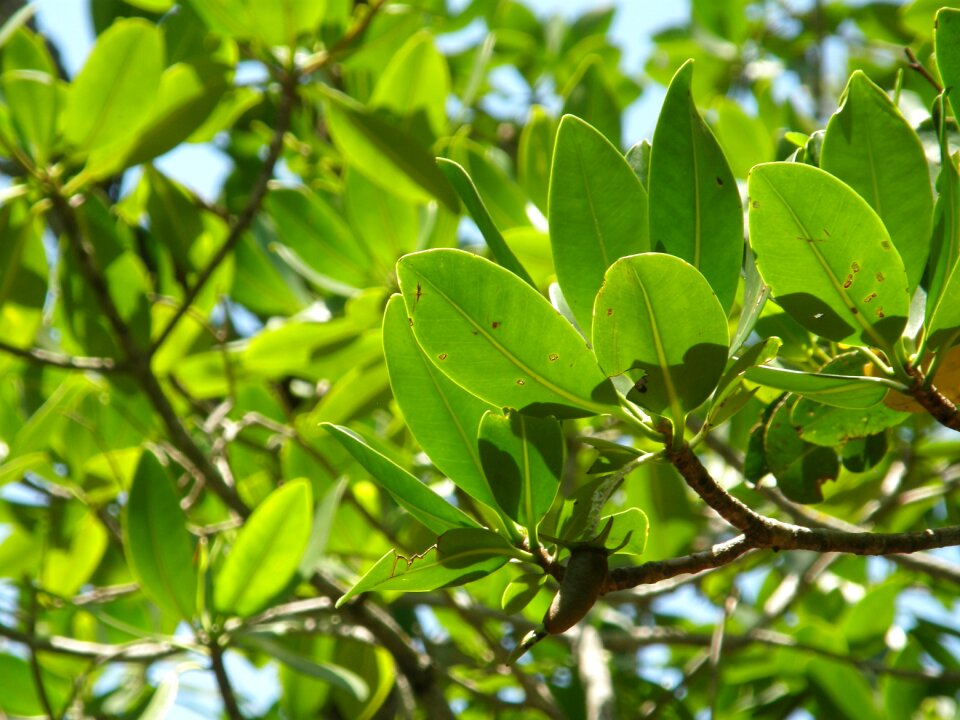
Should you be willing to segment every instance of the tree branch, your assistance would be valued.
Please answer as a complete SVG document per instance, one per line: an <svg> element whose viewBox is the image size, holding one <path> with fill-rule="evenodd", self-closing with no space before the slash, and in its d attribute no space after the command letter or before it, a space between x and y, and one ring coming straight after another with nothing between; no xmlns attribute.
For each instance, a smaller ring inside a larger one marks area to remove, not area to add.
<svg viewBox="0 0 960 720"><path fill-rule="evenodd" d="M917 366L908 368L908 372L914 379L914 384L910 389L909 394L938 422L942 425L953 430L960 431L960 412L955 404L941 393L935 386L926 384L926 378L921 368Z"/></svg>
<svg viewBox="0 0 960 720"><path fill-rule="evenodd" d="M192 286L186 292L181 305L152 345L148 355L155 353L169 337L204 287L222 263L233 250L252 223L266 194L269 182L273 174L274 168L282 152L284 136L288 128L295 98L299 75L294 72L286 72L281 79L281 94L273 134L264 163L247 199L246 205L231 228L223 244L200 272Z"/></svg>
<svg viewBox="0 0 960 720"><path fill-rule="evenodd" d="M32 348L26 349L17 347L0 340L0 351L29 361L35 364L75 370L90 370L102 372L108 372L123 369L122 365L112 358L102 357L75 357L53 352L39 348Z"/></svg>
<svg viewBox="0 0 960 720"><path fill-rule="evenodd" d="M140 641L119 645L112 645L83 641L61 636L40 637L0 624L0 636L16 643L21 644L36 651L43 651L80 658L91 659L100 663L107 662L123 662L148 664L184 651L184 648L164 642Z"/></svg>
<svg viewBox="0 0 960 720"><path fill-rule="evenodd" d="M223 649L215 638L209 645L211 664L224 705L224 709L230 720L244 720L241 712L223 662Z"/></svg>

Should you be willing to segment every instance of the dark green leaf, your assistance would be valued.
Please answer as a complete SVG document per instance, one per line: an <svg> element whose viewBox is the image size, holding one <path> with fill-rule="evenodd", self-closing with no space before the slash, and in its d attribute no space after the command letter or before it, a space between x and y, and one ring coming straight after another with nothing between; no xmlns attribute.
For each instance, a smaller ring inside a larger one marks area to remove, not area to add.
<svg viewBox="0 0 960 720"><path fill-rule="evenodd" d="M748 380L770 387L799 394L823 404L844 408L870 408L882 401L890 387L881 379L872 377L825 373L810 373L766 366L760 366L747 369L745 375Z"/></svg>
<svg viewBox="0 0 960 720"><path fill-rule="evenodd" d="M835 480L839 473L839 462L835 450L804 442L790 420L790 406L785 400L777 408L767 424L764 439L764 449L767 466L776 479L778 486L785 496L798 503L814 503L823 501L821 485L828 480Z"/></svg>

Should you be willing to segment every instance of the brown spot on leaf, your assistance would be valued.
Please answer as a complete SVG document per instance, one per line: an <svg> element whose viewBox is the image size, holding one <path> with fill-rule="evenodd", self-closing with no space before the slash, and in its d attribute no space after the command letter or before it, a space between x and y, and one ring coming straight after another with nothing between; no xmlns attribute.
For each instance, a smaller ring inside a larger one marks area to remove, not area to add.
<svg viewBox="0 0 960 720"><path fill-rule="evenodd" d="M864 303L868 303L870 302L877 297L877 292L873 292L866 296L863 301Z"/></svg>
<svg viewBox="0 0 960 720"><path fill-rule="evenodd" d="M525 385L525 380L521 379L517 379L516 382L517 385L521 386Z"/></svg>
<svg viewBox="0 0 960 720"><path fill-rule="evenodd" d="M882 306L877 308L876 312L876 316L880 319L884 318L885 316Z"/></svg>
<svg viewBox="0 0 960 720"><path fill-rule="evenodd" d="M845 288L850 288L853 283L853 276L852 274L848 274L843 284L844 289Z"/></svg>
<svg viewBox="0 0 960 720"><path fill-rule="evenodd" d="M858 262L853 262L851 265L851 269L853 273L858 273L861 271L861 267Z"/></svg>
<svg viewBox="0 0 960 720"><path fill-rule="evenodd" d="M716 182L718 186L722 186L725 184L724 183L721 177L717 176L716 178Z"/></svg>
<svg viewBox="0 0 960 720"><path fill-rule="evenodd" d="M496 329L500 327L501 323L500 321L493 321L491 327L494 329Z"/></svg>
<svg viewBox="0 0 960 720"><path fill-rule="evenodd" d="M890 242L886 240L882 240L881 243L881 248L884 250L890 250Z"/></svg>
<svg viewBox="0 0 960 720"><path fill-rule="evenodd" d="M759 202L755 200L751 200L751 207L754 209L758 209L760 206Z"/></svg>
<svg viewBox="0 0 960 720"><path fill-rule="evenodd" d="M606 313L608 317L613 315L613 308L607 308L607 309Z"/></svg>
<svg viewBox="0 0 960 720"><path fill-rule="evenodd" d="M857 307L853 306L851 306L850 309L852 313L852 314L856 315L859 314L859 311Z"/></svg>
<svg viewBox="0 0 960 720"><path fill-rule="evenodd" d="M877 282L884 282L885 278L882 272L878 271L875 276Z"/></svg>
<svg viewBox="0 0 960 720"><path fill-rule="evenodd" d="M559 355L556 353L552 353L548 355L548 358L550 362L554 362L559 359Z"/></svg>
<svg viewBox="0 0 960 720"><path fill-rule="evenodd" d="M826 237L830 237L831 235L827 228L822 228L823 232Z"/></svg>
<svg viewBox="0 0 960 720"><path fill-rule="evenodd" d="M440 353L437 358L441 361L443 361L447 359L448 355L447 353Z"/></svg>
<svg viewBox="0 0 960 720"><path fill-rule="evenodd" d="M413 327L414 323L414 319L413 318L408 316L408 323L410 327Z"/></svg>

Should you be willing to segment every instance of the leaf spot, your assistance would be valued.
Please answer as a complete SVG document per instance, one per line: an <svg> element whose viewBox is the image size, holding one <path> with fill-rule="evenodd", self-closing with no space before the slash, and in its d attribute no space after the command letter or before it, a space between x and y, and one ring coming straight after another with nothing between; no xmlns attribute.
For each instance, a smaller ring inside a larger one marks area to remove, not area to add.
<svg viewBox="0 0 960 720"><path fill-rule="evenodd" d="M759 209L760 205L759 201L753 200L751 202L751 207L754 209Z"/></svg>
<svg viewBox="0 0 960 720"><path fill-rule="evenodd" d="M887 240L882 240L881 243L881 249L889 251L890 249L890 242Z"/></svg>
<svg viewBox="0 0 960 720"><path fill-rule="evenodd" d="M875 276L878 283L879 282L884 282L885 278L883 274L883 273L878 271Z"/></svg>
<svg viewBox="0 0 960 720"><path fill-rule="evenodd" d="M853 273L858 273L861 271L861 267L858 262L853 262L850 267Z"/></svg>
<svg viewBox="0 0 960 720"><path fill-rule="evenodd" d="M611 307L612 308L607 308L607 309L606 313L608 317L613 315L613 308Z"/></svg>
<svg viewBox="0 0 960 720"><path fill-rule="evenodd" d="M843 284L844 289L849 288L850 288L853 283L853 276L852 274L848 274Z"/></svg>
<svg viewBox="0 0 960 720"><path fill-rule="evenodd" d="M555 353L548 354L548 358L550 362L554 362L559 359L559 354Z"/></svg>
<svg viewBox="0 0 960 720"><path fill-rule="evenodd" d="M885 317L882 306L877 308L876 312L876 316L881 319Z"/></svg>
<svg viewBox="0 0 960 720"><path fill-rule="evenodd" d="M491 327L493 328L491 329L496 329L500 327L501 323L500 321L493 321Z"/></svg>
<svg viewBox="0 0 960 720"><path fill-rule="evenodd" d="M517 378L516 383L518 386L522 386L525 385L525 380L523 379L518 379Z"/></svg>
<svg viewBox="0 0 960 720"><path fill-rule="evenodd" d="M854 306L851 306L850 309L852 313L852 314L857 315L859 312L858 308Z"/></svg>
<svg viewBox="0 0 960 720"><path fill-rule="evenodd" d="M866 296L863 301L864 303L868 303L870 302L877 297L877 292L873 292Z"/></svg>
<svg viewBox="0 0 960 720"><path fill-rule="evenodd" d="M725 184L724 183L721 177L717 176L716 178L716 182L718 186L722 186Z"/></svg>
<svg viewBox="0 0 960 720"><path fill-rule="evenodd" d="M441 361L443 361L447 359L448 355L447 353L440 353L437 358Z"/></svg>
<svg viewBox="0 0 960 720"><path fill-rule="evenodd" d="M824 234L826 237L830 237L831 235L827 228L823 227L822 230Z"/></svg>
<svg viewBox="0 0 960 720"><path fill-rule="evenodd" d="M410 327L413 327L414 325L414 320L412 317L408 316L408 323Z"/></svg>

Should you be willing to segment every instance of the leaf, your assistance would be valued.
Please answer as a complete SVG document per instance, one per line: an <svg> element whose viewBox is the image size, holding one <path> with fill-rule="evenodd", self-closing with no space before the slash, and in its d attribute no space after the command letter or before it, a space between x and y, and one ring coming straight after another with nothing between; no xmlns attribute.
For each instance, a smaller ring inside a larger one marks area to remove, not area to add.
<svg viewBox="0 0 960 720"><path fill-rule="evenodd" d="M681 426L686 413L700 405L715 388L723 373L726 362L728 337L725 314L709 285L698 271L680 258L658 253L646 253L621 259L608 270L595 304L593 334L597 359L608 376L626 374L635 385L628 398L657 414L668 414Z"/></svg>
<svg viewBox="0 0 960 720"><path fill-rule="evenodd" d="M521 612L536 596L544 585L547 576L542 573L526 573L515 578L508 583L501 598L501 606L504 612L511 615Z"/></svg>
<svg viewBox="0 0 960 720"><path fill-rule="evenodd" d="M748 247L746 251L746 256L744 270L744 284L743 305L735 334L730 346L730 354L738 352L754 330L765 306L770 293L769 287L765 285L757 269L753 251Z"/></svg>
<svg viewBox="0 0 960 720"><path fill-rule="evenodd" d="M360 172L348 171L344 182L343 201L347 218L357 238L365 243L372 253L391 274L396 260L404 254L416 248L420 227L417 207L371 181Z"/></svg>
<svg viewBox="0 0 960 720"><path fill-rule="evenodd" d="M475 185L462 166L451 160L444 158L438 158L437 163L457 192L484 238L498 264L507 269L535 288L537 287L530 276L506 243L493 221L483 202Z"/></svg>
<svg viewBox="0 0 960 720"><path fill-rule="evenodd" d="M100 35L86 63L70 87L63 119L66 140L80 150L89 152L108 145L114 145L135 134L149 117L160 84L163 65L163 42L161 32L154 24L138 19L120 19Z"/></svg>
<svg viewBox="0 0 960 720"><path fill-rule="evenodd" d="M622 133L621 118L621 108L607 78L603 60L599 55L593 54L584 59L562 93L565 99L562 114L581 118L599 131L607 140L615 145L620 146Z"/></svg>
<svg viewBox="0 0 960 720"><path fill-rule="evenodd" d="M717 389L712 402L713 407L720 404L736 389L736 381L742 377L747 370L755 366L765 365L774 358L782 345L781 339L775 337L770 337L747 348L735 359L728 361L727 367L721 379L717 385Z"/></svg>
<svg viewBox="0 0 960 720"><path fill-rule="evenodd" d="M481 462L498 506L513 520L528 528L530 538L535 539L537 526L551 506L557 494L564 467L566 445L560 424L556 419L530 417L512 410L504 414L489 410L482 418L479 429L478 444Z"/></svg>
<svg viewBox="0 0 960 720"><path fill-rule="evenodd" d="M643 186L645 191L649 192L649 170L652 147L648 140L643 140L630 148L625 155L625 159Z"/></svg>
<svg viewBox="0 0 960 720"><path fill-rule="evenodd" d="M771 416L764 433L764 452L769 471L777 480L777 485L786 497L798 503L816 503L824 500L820 485L829 480L836 480L839 473L839 462L834 449L819 446L803 441L790 421L790 405L783 400Z"/></svg>
<svg viewBox="0 0 960 720"><path fill-rule="evenodd" d="M459 206L457 196L446 177L436 165L432 156L413 136L372 112L348 96L321 85L327 101L324 105L326 117L334 142L352 167L377 184L414 202L423 203L435 198L451 211L458 212Z"/></svg>
<svg viewBox="0 0 960 720"><path fill-rule="evenodd" d="M770 288L777 302L801 325L820 336L833 341L890 349L906 325L910 303L905 268L880 218L852 189L821 169L798 163L771 163L755 167L748 179L750 240L762 278Z"/></svg>
<svg viewBox="0 0 960 720"><path fill-rule="evenodd" d="M246 617L259 611L292 580L296 573L311 534L312 516L312 495L310 483L302 478L288 482L274 491L257 507L241 529L214 582L214 607L221 612Z"/></svg>
<svg viewBox="0 0 960 720"><path fill-rule="evenodd" d="M371 107L385 108L397 117L405 119L404 128L415 132L418 123L425 121L434 136L441 134L447 123L446 103L450 90L450 75L446 59L437 49L431 33L423 29L408 39L387 64L379 78L370 100Z"/></svg>
<svg viewBox="0 0 960 720"><path fill-rule="evenodd" d="M457 250L439 249L412 254L401 259L397 267L401 290L417 341L431 359L448 377L483 399L499 407L511 407L530 414L552 414L563 418L616 411L618 403L613 386L603 375L580 335L532 288L510 272L482 258Z"/></svg>
<svg viewBox="0 0 960 720"><path fill-rule="evenodd" d="M829 121L821 150L820 167L846 183L874 209L883 222L905 266L908 279L908 290L911 294L920 282L929 252L933 205L928 165L920 139L886 94L859 70L853 73L847 85L840 108Z"/></svg>
<svg viewBox="0 0 960 720"><path fill-rule="evenodd" d="M255 36L261 39L268 45L295 48L299 36L316 31L327 8L327 0L276 0L267 3L255 2L246 2L250 18L250 27L255 32Z"/></svg>
<svg viewBox="0 0 960 720"><path fill-rule="evenodd" d="M617 550L617 554L624 554L638 556L643 554L649 532L649 521L646 514L640 509L635 507L601 518L600 526L604 526L612 518L613 524L605 546L611 550L617 548L624 543L623 547Z"/></svg>
<svg viewBox="0 0 960 720"><path fill-rule="evenodd" d="M24 204L17 202L0 208L0 335L7 344L22 348L31 347L43 319L43 311L48 289L48 267L43 245L43 225L33 214L26 210Z"/></svg>
<svg viewBox="0 0 960 720"><path fill-rule="evenodd" d="M640 182L618 150L595 129L580 119L569 115L562 118L557 135L550 185L549 214L551 242L559 283L580 327L591 328L593 304L607 268L619 258L649 250L650 246L647 224L647 197Z"/></svg>
<svg viewBox="0 0 960 720"><path fill-rule="evenodd" d="M3 47L3 74L0 78L0 86L10 113L10 119L20 139L20 144L36 162L37 166L44 166L47 162L57 134L59 113L61 108L60 95L55 67L43 42L37 35L24 27L13 34Z"/></svg>
<svg viewBox="0 0 960 720"><path fill-rule="evenodd" d="M889 388L881 379L872 377L840 375L828 373L811 373L767 366L760 366L747 369L745 375L748 380L766 386L799 394L827 405L845 408L869 408L881 402Z"/></svg>
<svg viewBox="0 0 960 720"><path fill-rule="evenodd" d="M417 344L410 327L402 297L394 295L387 304L383 321L384 352L393 393L411 433L436 466L459 487L476 500L494 509L497 503L484 473L477 447L477 437L483 413L496 408L454 383L433 364Z"/></svg>
<svg viewBox="0 0 960 720"><path fill-rule="evenodd" d="M715 292L725 313L731 309L737 288L744 253L742 204L734 177L718 143L700 116L693 101L691 87L694 66L689 60L677 72L670 84L655 130L650 161L650 237L656 244L654 250L670 253L687 261L701 272Z"/></svg>
<svg viewBox="0 0 960 720"><path fill-rule="evenodd" d="M555 140L555 122L540 105L536 105L531 108L530 115L520 134L517 155L517 177L519 183L527 193L531 201L546 215L548 208L548 194Z"/></svg>
<svg viewBox="0 0 960 720"><path fill-rule="evenodd" d="M953 7L943 7L937 11L934 26L934 34L936 61L944 87L949 95L951 105L956 113L960 107L960 9ZM929 32L928 26L925 32Z"/></svg>
<svg viewBox="0 0 960 720"><path fill-rule="evenodd" d="M194 562L194 544L185 526L185 517L180 508L179 497L167 472L152 452L142 452L123 517L123 543L132 572L145 593L164 610L190 622L195 614L197 593L196 570Z"/></svg>
<svg viewBox="0 0 960 720"><path fill-rule="evenodd" d="M402 556L395 551L388 552L345 594L335 604L339 607L354 596L375 589L408 592L423 592L462 585L487 576L504 565L509 559L518 557L518 551L500 535L482 528L458 528L449 530L439 537L436 544L416 555L409 557Z"/></svg>
<svg viewBox="0 0 960 720"><path fill-rule="evenodd" d="M359 701L363 701L369 696L369 689L365 681L358 675L333 663L321 663L307 658L290 649L276 639L274 635L263 632L242 635L241 642L267 654L300 673L347 692Z"/></svg>
<svg viewBox="0 0 960 720"><path fill-rule="evenodd" d="M19 717L41 717L46 714L43 702L37 692L34 675L30 665L25 659L4 653L0 655L0 678L2 678L2 692L0 692L0 711ZM56 710L67 710L64 706L71 696L71 682L66 678L60 677L44 671L42 675L43 686L48 700Z"/></svg>
<svg viewBox="0 0 960 720"><path fill-rule="evenodd" d="M449 529L461 527L477 527L477 523L461 511L447 502L412 475L375 450L357 433L347 428L323 422L322 427L337 439L364 468L378 484L389 492L395 501L432 532L439 534Z"/></svg>

